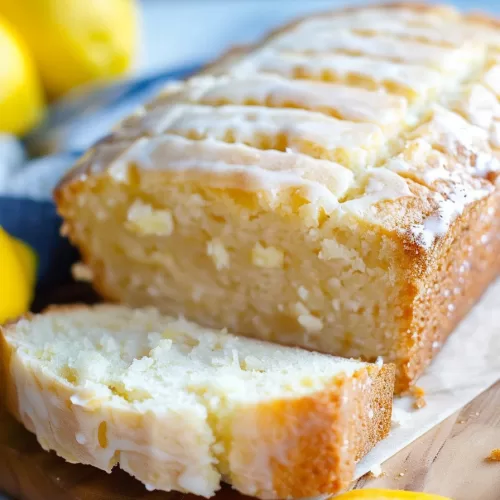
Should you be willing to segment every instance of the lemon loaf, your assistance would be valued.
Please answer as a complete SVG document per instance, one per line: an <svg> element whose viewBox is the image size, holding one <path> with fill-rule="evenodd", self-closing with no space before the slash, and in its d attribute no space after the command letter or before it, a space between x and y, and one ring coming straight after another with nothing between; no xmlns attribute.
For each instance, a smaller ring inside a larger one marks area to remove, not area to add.
<svg viewBox="0 0 500 500"><path fill-rule="evenodd" d="M303 19L277 31L253 49L233 51L192 79L167 85L160 95L117 126L111 134L94 146L62 181L55 194L65 233L80 249L97 290L108 299L136 306L152 305L169 314L180 314L198 323L272 341L374 362L378 356L397 365L397 391L405 390L438 352L450 332L500 271L500 200L498 179L500 146L500 29L494 21L443 7L405 4L352 9Z"/></svg>
<svg viewBox="0 0 500 500"><path fill-rule="evenodd" d="M144 483L148 489L173 490L211 497L224 480L243 493L264 498L306 497L323 493L334 493L347 485L352 478L355 462L389 432L395 369L390 365L363 363L231 335L222 331L207 330L185 320L163 316L153 309L130 309L124 306L104 306L56 308L5 327L1 336L1 364L8 407L29 430L35 433L41 445L71 462L90 464L107 471L117 465Z"/></svg>

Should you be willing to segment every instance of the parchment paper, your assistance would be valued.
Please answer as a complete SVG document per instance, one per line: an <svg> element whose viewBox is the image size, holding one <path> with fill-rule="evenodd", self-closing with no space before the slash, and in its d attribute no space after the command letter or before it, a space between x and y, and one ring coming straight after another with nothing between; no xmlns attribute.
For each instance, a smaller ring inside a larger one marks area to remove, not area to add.
<svg viewBox="0 0 500 500"><path fill-rule="evenodd" d="M425 399L427 404L424 408L416 410L411 407L415 398L408 397L395 399L393 427L388 438L376 446L358 465L356 471L356 479L379 465L458 410L500 379L500 278L490 288L450 337L437 357L416 384L425 390ZM401 417L401 423L395 422Z"/></svg>

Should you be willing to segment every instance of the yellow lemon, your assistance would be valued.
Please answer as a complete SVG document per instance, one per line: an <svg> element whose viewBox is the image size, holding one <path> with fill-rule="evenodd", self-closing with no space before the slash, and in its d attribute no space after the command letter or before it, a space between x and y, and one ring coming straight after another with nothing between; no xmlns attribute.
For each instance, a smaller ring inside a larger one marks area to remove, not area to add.
<svg viewBox="0 0 500 500"><path fill-rule="evenodd" d="M25 43L11 25L0 16L0 62L1 66L0 75L0 132L22 135L37 123L42 117L44 109L44 101L42 87L32 59L26 47Z"/></svg>
<svg viewBox="0 0 500 500"><path fill-rule="evenodd" d="M0 324L10 319L12 319L26 312L29 308L33 294L36 271L36 258L33 250L23 243L12 238L0 227Z"/></svg>
<svg viewBox="0 0 500 500"><path fill-rule="evenodd" d="M99 79L107 79L123 74L129 67L135 53L138 30L138 13L134 0L0 0L0 12L15 26L25 39L34 57L44 85L50 97L56 97L79 85Z"/></svg>
<svg viewBox="0 0 500 500"><path fill-rule="evenodd" d="M361 490L354 490L344 494L334 497L337 500L452 500L441 496L430 494L414 492L393 490L375 489L363 489Z"/></svg>
<svg viewBox="0 0 500 500"><path fill-rule="evenodd" d="M11 241L14 251L22 265L26 280L28 280L30 286L34 287L36 280L36 276L38 264L38 259L36 254L32 248L28 245L22 241L15 238L11 236Z"/></svg>

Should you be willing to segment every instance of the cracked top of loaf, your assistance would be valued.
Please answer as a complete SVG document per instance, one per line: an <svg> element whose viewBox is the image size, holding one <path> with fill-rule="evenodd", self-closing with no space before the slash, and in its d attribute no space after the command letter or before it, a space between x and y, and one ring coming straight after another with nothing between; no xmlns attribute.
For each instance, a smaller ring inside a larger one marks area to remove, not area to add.
<svg viewBox="0 0 500 500"><path fill-rule="evenodd" d="M197 180L205 186L260 191L271 201L280 191L294 189L323 217L355 217L398 233L424 250L429 250L467 205L492 193L498 185L500 142L500 27L487 18L462 14L449 7L400 4L352 9L308 17L275 32L255 48L233 51L198 75L186 81L169 83L159 95L117 126L112 133L88 152L65 181L103 173L124 182L132 168L169 171L177 181Z"/></svg>

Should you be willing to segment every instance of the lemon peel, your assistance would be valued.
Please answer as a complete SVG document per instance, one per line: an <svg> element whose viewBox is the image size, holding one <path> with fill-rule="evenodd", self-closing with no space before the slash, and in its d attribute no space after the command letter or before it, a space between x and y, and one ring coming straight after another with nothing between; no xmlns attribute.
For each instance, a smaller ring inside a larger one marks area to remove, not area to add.
<svg viewBox="0 0 500 500"><path fill-rule="evenodd" d="M13 238L4 230L0 226L0 324L16 317L28 311L33 295L36 273L37 260L35 252L26 244Z"/></svg>
<svg viewBox="0 0 500 500"><path fill-rule="evenodd" d="M23 40L12 26L0 16L0 59L2 66L0 73L0 131L16 135L22 135L27 132L41 120L45 111L45 106L42 86L29 50Z"/></svg>
<svg viewBox="0 0 500 500"><path fill-rule="evenodd" d="M26 41L33 55L47 93L52 98L59 97L75 87L95 80L108 79L121 75L129 69L136 51L138 34L138 10L135 0L113 0L99 1L77 0L0 0L0 12L14 25Z"/></svg>

